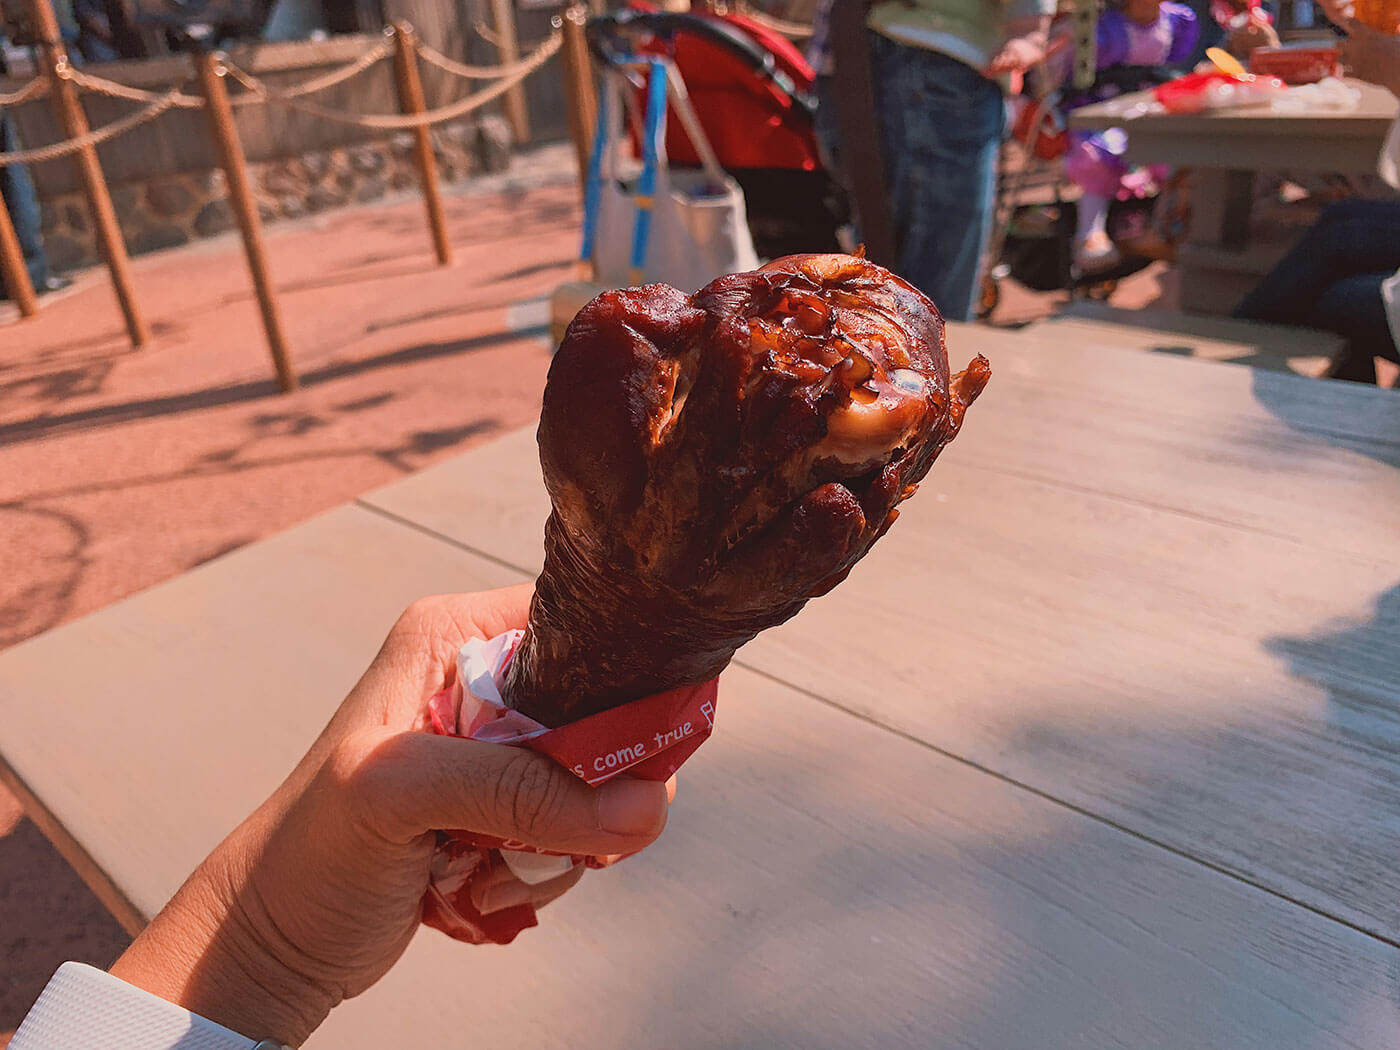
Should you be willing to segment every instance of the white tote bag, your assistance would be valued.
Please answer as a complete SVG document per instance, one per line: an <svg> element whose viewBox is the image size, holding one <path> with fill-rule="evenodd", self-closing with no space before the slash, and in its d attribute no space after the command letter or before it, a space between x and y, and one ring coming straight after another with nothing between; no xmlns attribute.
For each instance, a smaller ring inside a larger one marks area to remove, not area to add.
<svg viewBox="0 0 1400 1050"><path fill-rule="evenodd" d="M619 155L624 151L623 112L630 86L620 73L607 73L598 135L585 223L585 254L592 257L598 282L608 288L663 281L690 294L719 275L756 268L758 260L747 224L742 190L720 167L692 109L680 75L670 63L654 60L640 67L648 72L648 98L641 128L644 162L621 171ZM666 115L668 97L703 162L701 170L671 169L665 153Z"/></svg>

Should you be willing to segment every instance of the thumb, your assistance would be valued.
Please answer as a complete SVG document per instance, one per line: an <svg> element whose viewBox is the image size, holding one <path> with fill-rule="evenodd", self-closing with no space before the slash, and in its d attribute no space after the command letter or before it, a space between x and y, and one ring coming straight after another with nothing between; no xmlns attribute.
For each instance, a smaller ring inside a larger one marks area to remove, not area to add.
<svg viewBox="0 0 1400 1050"><path fill-rule="evenodd" d="M394 734L375 746L364 762L370 810L389 837L409 839L437 829L475 832L561 853L603 855L637 851L653 841L665 827L669 793L664 783L620 777L594 789L553 761L526 749L419 732Z"/></svg>

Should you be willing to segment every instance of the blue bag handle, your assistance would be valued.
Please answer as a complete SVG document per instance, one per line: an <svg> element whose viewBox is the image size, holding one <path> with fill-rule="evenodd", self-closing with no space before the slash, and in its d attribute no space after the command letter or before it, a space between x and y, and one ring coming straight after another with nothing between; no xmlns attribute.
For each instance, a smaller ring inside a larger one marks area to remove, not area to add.
<svg viewBox="0 0 1400 1050"><path fill-rule="evenodd" d="M667 70L664 61L654 60L649 63L648 92L643 131L643 167L635 197L637 212L634 229L629 278L633 285L641 283L646 260L658 170L661 129L665 119L667 100Z"/></svg>
<svg viewBox="0 0 1400 1050"><path fill-rule="evenodd" d="M585 187L583 235L580 257L582 262L591 263L594 254L599 216L602 180L601 173L603 152L607 147L610 91L604 91L599 99L594 139L585 178Z"/></svg>

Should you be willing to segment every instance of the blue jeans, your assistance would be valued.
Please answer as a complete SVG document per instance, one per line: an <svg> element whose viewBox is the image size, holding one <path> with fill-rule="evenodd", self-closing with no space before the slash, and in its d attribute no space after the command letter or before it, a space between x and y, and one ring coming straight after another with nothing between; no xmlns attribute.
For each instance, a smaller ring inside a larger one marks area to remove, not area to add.
<svg viewBox="0 0 1400 1050"><path fill-rule="evenodd" d="M48 263L42 246L40 209L32 180L25 165L0 166L0 195L14 225L31 280L36 287L43 285L49 277ZM21 149L16 130L8 113L0 109L0 153L12 152ZM4 287L0 277L0 291Z"/></svg>
<svg viewBox="0 0 1400 1050"><path fill-rule="evenodd" d="M1373 357L1397 360L1397 351L1381 294L1381 284L1400 268L1400 201L1346 200L1330 206L1290 252L1235 309L1235 317L1316 328L1333 332L1348 340L1349 356L1356 361L1363 379L1367 371L1374 381Z"/></svg>
<svg viewBox="0 0 1400 1050"><path fill-rule="evenodd" d="M898 273L928 295L948 319L973 320L983 256L991 232L999 148L1005 128L1005 105L1000 86L966 64L941 53L898 43L872 31L870 37L873 83L896 236L900 244Z"/></svg>

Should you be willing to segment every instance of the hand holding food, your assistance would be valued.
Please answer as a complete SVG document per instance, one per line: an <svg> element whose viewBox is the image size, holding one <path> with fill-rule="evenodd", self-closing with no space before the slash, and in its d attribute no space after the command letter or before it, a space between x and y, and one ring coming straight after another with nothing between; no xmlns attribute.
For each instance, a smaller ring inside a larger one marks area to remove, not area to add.
<svg viewBox="0 0 1400 1050"><path fill-rule="evenodd" d="M531 588L527 586L473 595L421 599L403 614L369 668L301 762L274 794L218 846L112 968L114 975L248 1036L298 1046L336 1004L365 990L393 966L418 928L440 827L460 828L566 853L605 855L633 852L654 840L666 822L668 786L623 778L595 790L549 759L521 749L416 732L429 698L452 680L457 652L470 637L489 637L523 625ZM480 915L544 906L576 883L585 869L576 868L549 881L528 885L499 865L472 886L472 904Z"/></svg>

